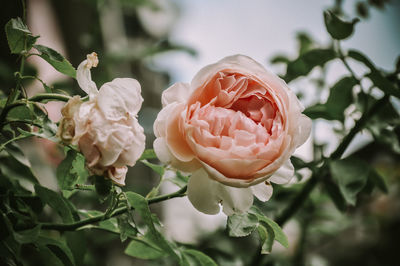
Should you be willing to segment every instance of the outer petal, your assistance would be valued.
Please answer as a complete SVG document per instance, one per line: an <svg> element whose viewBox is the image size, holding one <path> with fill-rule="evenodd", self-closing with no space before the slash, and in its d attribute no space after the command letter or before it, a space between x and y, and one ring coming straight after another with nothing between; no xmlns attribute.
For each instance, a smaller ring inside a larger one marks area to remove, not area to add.
<svg viewBox="0 0 400 266"><path fill-rule="evenodd" d="M227 216L232 215L236 213L241 213L245 212L252 206L253 202L253 194L251 188L238 188L222 185L224 184L219 184L219 194L221 202L223 206L223 211Z"/></svg>
<svg viewBox="0 0 400 266"><path fill-rule="evenodd" d="M294 174L294 168L290 160L287 160L268 180L269 181L278 184L285 184L289 183L292 178Z"/></svg>
<svg viewBox="0 0 400 266"><path fill-rule="evenodd" d="M92 99L96 96L98 92L96 84L92 81L91 74L90 70L92 66L96 66L92 64L91 65L90 60L88 63L88 60L84 60L84 61L80 63L77 70L76 77L78 83L82 90L86 92L89 96L90 99Z"/></svg>
<svg viewBox="0 0 400 266"><path fill-rule="evenodd" d="M173 156L166 145L165 138L161 137L157 137L159 138L156 138L153 144L153 147L156 154L158 158L162 163L167 164L171 162Z"/></svg>
<svg viewBox="0 0 400 266"><path fill-rule="evenodd" d="M162 109L158 114L156 119L153 125L153 130L156 137L165 137L166 135L166 124L168 117L169 117L175 112L175 108L177 108L177 106L182 106L177 103L172 103Z"/></svg>
<svg viewBox="0 0 400 266"><path fill-rule="evenodd" d="M256 196L260 201L264 202L269 200L272 195L273 191L272 185L271 184L267 182L263 182L263 183L258 184L251 187L251 189L255 197Z"/></svg>
<svg viewBox="0 0 400 266"><path fill-rule="evenodd" d="M207 173L203 169L199 169L199 170L193 173L189 180L188 185L188 197L193 206L198 210L206 214L215 214L219 213L220 209L219 203L218 190L219 183L209 178Z"/></svg>
<svg viewBox="0 0 400 266"><path fill-rule="evenodd" d="M189 96L191 92L190 85L187 83L183 83L179 82L174 84L163 92L162 95L162 106L164 107L174 102L185 102Z"/></svg>
<svg viewBox="0 0 400 266"><path fill-rule="evenodd" d="M125 179L128 168L126 166L122 167L114 168L116 167L110 167L107 172L110 179L115 183L121 186L124 186L125 184Z"/></svg>
<svg viewBox="0 0 400 266"><path fill-rule="evenodd" d="M167 145L174 157L183 162L188 162L194 159L195 157L192 150L188 145L180 129L179 118L184 115L184 104L178 104L174 110L175 111L170 113L166 120L166 141Z"/></svg>
<svg viewBox="0 0 400 266"><path fill-rule="evenodd" d="M296 140L296 147L298 147L305 143L305 141L309 138L311 131L312 123L310 118L303 114L302 113L298 119L298 121L297 134L294 136Z"/></svg>
<svg viewBox="0 0 400 266"><path fill-rule="evenodd" d="M202 168L193 173L189 180L188 187L188 197L195 208L204 213L209 214L217 214L220 210L219 202L223 207L223 212L228 215L230 215L247 211L251 206L253 202L253 194L251 188L237 188L226 186L209 178L207 173Z"/></svg>
<svg viewBox="0 0 400 266"><path fill-rule="evenodd" d="M136 118L133 118L133 119L130 124L131 128L130 129L133 135L133 138L127 144L123 152L117 161L117 164L125 164L129 166L134 166L136 162L140 157L145 149L145 144L146 136L145 136L143 127L139 124Z"/></svg>
<svg viewBox="0 0 400 266"><path fill-rule="evenodd" d="M102 111L107 120L117 121L122 119L126 119L128 115L135 117L140 109L143 101L141 94L141 88L139 83L137 80L128 78L117 78L112 81L104 84L100 89L97 100L98 104L98 108Z"/></svg>

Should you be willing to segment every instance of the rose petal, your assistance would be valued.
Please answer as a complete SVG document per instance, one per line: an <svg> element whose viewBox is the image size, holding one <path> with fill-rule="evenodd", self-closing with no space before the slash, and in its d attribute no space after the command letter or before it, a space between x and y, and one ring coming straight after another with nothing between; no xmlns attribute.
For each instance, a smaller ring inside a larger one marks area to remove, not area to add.
<svg viewBox="0 0 400 266"><path fill-rule="evenodd" d="M264 182L253 186L251 186L251 189L255 197L256 196L260 201L264 202L268 201L272 195L273 191L272 185L267 182Z"/></svg>
<svg viewBox="0 0 400 266"><path fill-rule="evenodd" d="M294 168L290 160L287 160L268 180L269 181L278 184L286 184L290 182L294 175Z"/></svg>
<svg viewBox="0 0 400 266"><path fill-rule="evenodd" d="M123 119L127 119L128 116L135 117L140 109L143 101L141 94L141 90L140 85L137 80L128 78L117 78L112 81L104 84L100 89L97 99L98 104L98 108L102 111L104 115L107 120L116 121Z"/></svg>
<svg viewBox="0 0 400 266"><path fill-rule="evenodd" d="M190 84L178 82L174 84L163 92L162 95L162 106L164 107L171 103L178 102L178 103L185 102L186 100L189 96L191 92L190 88Z"/></svg>
<svg viewBox="0 0 400 266"><path fill-rule="evenodd" d="M295 143L296 147L298 147L305 143L308 138L309 138L311 131L312 126L312 122L310 118L305 115L301 114L299 118L298 119L298 130L294 137L295 137Z"/></svg>
<svg viewBox="0 0 400 266"><path fill-rule="evenodd" d="M173 156L169 150L167 145L166 144L165 138L161 137L157 137L159 138L156 138L153 144L153 148L158 158L162 163L167 164L171 162L172 160L172 156Z"/></svg>
<svg viewBox="0 0 400 266"><path fill-rule="evenodd" d="M182 108L177 106L182 106L175 102L170 104L165 107L159 112L155 121L153 125L153 130L156 137L165 137L166 135L166 123L168 118L174 113L176 113L175 108Z"/></svg>
<svg viewBox="0 0 400 266"><path fill-rule="evenodd" d="M188 192L188 198L194 207L198 210L206 214L217 214L220 210L218 194L218 188L217 190L218 183L215 181L210 179L207 174L202 168L193 173L189 180L188 185L187 194Z"/></svg>
<svg viewBox="0 0 400 266"><path fill-rule="evenodd" d="M219 196L223 207L223 212L228 216L232 215L236 213L242 213L247 211L252 206L253 202L253 194L251 188L238 188L234 187L226 186L222 184L218 183L219 192Z"/></svg>
<svg viewBox="0 0 400 266"><path fill-rule="evenodd" d="M209 214L215 214L219 213L220 209L219 203L221 203L223 207L223 212L228 215L231 215L235 213L241 213L247 211L251 206L253 202L253 195L251 189L247 188L236 188L223 185L209 178L207 173L203 169L199 169L190 177L188 185L188 197L195 208L204 213Z"/></svg>
<svg viewBox="0 0 400 266"><path fill-rule="evenodd" d="M83 60L78 67L76 74L76 78L80 88L88 94L90 99L91 99L96 97L98 92L96 84L92 81L90 69L87 65L88 64L88 60Z"/></svg>
<svg viewBox="0 0 400 266"><path fill-rule="evenodd" d="M170 115L167 119L166 136L166 142L172 154L179 160L185 162L191 161L195 157L192 151L188 145L184 140L185 138L182 133L179 129L179 117L185 115L182 113L184 106L183 104L179 104Z"/></svg>
<svg viewBox="0 0 400 266"><path fill-rule="evenodd" d="M108 173L108 177L115 183L121 186L125 186L125 179L128 169L125 165L124 167L117 167L119 168L114 167L110 167L107 172Z"/></svg>

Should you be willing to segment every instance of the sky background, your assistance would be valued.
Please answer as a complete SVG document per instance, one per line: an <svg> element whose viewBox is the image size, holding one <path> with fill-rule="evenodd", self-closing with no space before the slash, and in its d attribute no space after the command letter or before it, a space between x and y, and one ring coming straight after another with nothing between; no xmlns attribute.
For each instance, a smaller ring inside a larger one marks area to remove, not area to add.
<svg viewBox="0 0 400 266"><path fill-rule="evenodd" d="M189 82L197 71L204 66L215 62L226 56L234 54L245 54L269 67L269 59L278 53L283 53L295 56L297 51L296 32L305 31L321 44L328 44L330 39L324 25L322 12L333 4L333 0L316 0L298 1L253 0L249 1L237 0L218 0L184 1L174 1L180 7L180 14L170 34L170 38L179 43L185 44L195 49L198 53L197 59L182 53L172 53L159 57L156 64L163 69L167 70L172 76L172 82L179 81ZM383 11L370 8L370 18L357 24L355 33L350 39L343 42L344 47L355 47L368 55L379 66L385 69L391 69L400 51L400 0L392 0L391 4ZM347 12L355 13L355 1L347 0L344 6Z"/></svg>

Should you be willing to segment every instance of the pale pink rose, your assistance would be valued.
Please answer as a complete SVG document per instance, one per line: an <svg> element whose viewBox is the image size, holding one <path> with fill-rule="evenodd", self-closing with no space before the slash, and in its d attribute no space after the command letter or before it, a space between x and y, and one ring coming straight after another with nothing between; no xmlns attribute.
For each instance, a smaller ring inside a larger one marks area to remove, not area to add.
<svg viewBox="0 0 400 266"><path fill-rule="evenodd" d="M199 211L209 214L218 214L222 203L224 213L229 214L246 211L253 204L253 194L262 201L268 200L272 194L272 187L269 182L281 184L289 182L293 175L294 169L289 159L297 147L304 143L310 134L311 120L301 113L304 109L293 92L288 88L285 82L249 57L238 55L225 58L215 64L207 66L199 71L190 84L178 82L163 92L162 97L163 107L154 124L154 131L157 138L154 143L154 149L160 160L179 170L192 173L188 185L188 198Z"/></svg>
<svg viewBox="0 0 400 266"><path fill-rule="evenodd" d="M98 90L95 83L91 79L90 68L97 66L98 61L96 53L93 53L78 66L77 75L77 80L80 86L89 96L89 100L83 103L78 96L74 97L66 104L62 110L63 117L60 123L58 134L61 139L65 142L77 145L86 158L87 166L92 173L99 175L105 175L118 185L124 185L125 178L127 171L127 166L133 166L139 158L143 152L145 147L145 138L144 131L137 120L137 115L143 101L140 85L136 80L128 78L117 78L110 82L106 83Z"/></svg>

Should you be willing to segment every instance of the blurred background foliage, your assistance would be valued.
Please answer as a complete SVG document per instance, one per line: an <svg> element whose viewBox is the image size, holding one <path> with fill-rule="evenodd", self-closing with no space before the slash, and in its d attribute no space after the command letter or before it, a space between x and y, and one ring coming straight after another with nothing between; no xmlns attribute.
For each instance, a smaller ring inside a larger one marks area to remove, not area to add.
<svg viewBox="0 0 400 266"><path fill-rule="evenodd" d="M287 250L275 243L271 255L260 255L259 236L254 233L246 237L230 238L226 228L205 231L197 241L178 244L200 250L215 260L218 265L364 265L368 266L387 265L398 265L397 241L400 237L400 145L399 102L392 95L384 107L364 127L373 140L353 151L349 160L330 164L330 178L326 178L304 201L304 206L288 221L282 220L281 211L291 205L310 178L311 174L328 155L327 144L312 140L312 159L306 162L296 157L292 159L299 183L286 187L274 186L274 195L268 203L255 202L256 207L283 226L291 244ZM141 82L144 105L138 119L145 129L148 149L152 147L153 139L152 124L160 108L160 94L170 83L169 73L156 70L149 62L153 56L175 50L196 57L196 51L180 43L173 42L169 38L173 18L179 15L178 2L143 0L31 0L27 2L28 24L37 18L28 16L42 4L49 6L64 47L63 53L75 67L83 60L85 55L95 51L99 54L100 64L92 73L97 84L102 84L116 77L133 77ZM355 121L385 94L398 94L400 61L390 70L382 70L357 50L345 51L340 45L340 39L348 38L359 23L369 19L371 10L390 8L390 0L353 1L359 22L343 8L344 1L336 0L324 14L328 32L333 38L329 44L321 44L306 32L297 33L298 51L296 55L279 54L270 59L270 63L283 69L281 76L288 83L307 76L313 69L320 69L311 79L315 86L312 99L304 112L315 121L325 120L333 124L337 139L345 138ZM174 261L168 257L161 260L139 260L123 253L129 241L121 242L120 236L108 230L93 229L62 233L79 265L174 265ZM57 191L56 170L64 155L60 148L43 140L34 139L20 142L42 184ZM2 101L17 82L14 73L20 67L16 56L10 54L6 38L3 32L0 41L0 94ZM156 185L160 177L151 169L140 162L128 172L126 190L146 194ZM107 202L99 201L97 195L90 193L75 193L70 200L81 209L93 209L106 210ZM22 15L21 1L7 0L0 10L0 24L2 29L9 20ZM60 79L47 84L53 92L83 95L77 84L70 79ZM326 82L327 65L333 61L341 61L349 71L332 86ZM28 265L43 265L34 247L28 244L23 246L21 261ZM363 175L358 169L370 167L372 172L361 186L355 179L341 187L338 183L347 181L342 179L348 172ZM348 63L349 59L366 67L363 76L354 73ZM31 96L40 89L41 84L24 81L24 87ZM33 61L27 61L25 75L35 75L39 71ZM45 208L40 220L50 222L56 220L53 212ZM152 209L162 220L168 209L156 204ZM4 176L13 165L2 159L1 172ZM152 24L154 16L161 16L167 14L163 24ZM310 95L310 91L300 89L296 92L300 98ZM43 209L43 205L32 200L29 204L34 208ZM333 26L337 15L348 23L337 22L340 26ZM0 263L14 265L11 260L1 260ZM15 220L22 219L16 215ZM361 80L370 79L367 83Z"/></svg>

